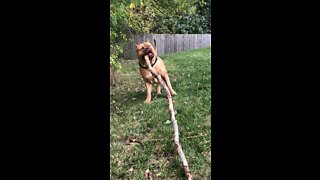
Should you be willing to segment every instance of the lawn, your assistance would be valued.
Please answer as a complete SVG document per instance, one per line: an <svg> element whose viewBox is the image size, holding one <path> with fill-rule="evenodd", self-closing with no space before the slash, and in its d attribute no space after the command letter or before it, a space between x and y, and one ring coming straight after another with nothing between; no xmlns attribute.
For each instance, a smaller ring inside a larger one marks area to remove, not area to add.
<svg viewBox="0 0 320 180"><path fill-rule="evenodd" d="M118 77L117 86L113 88L110 100L110 178L114 180L119 179L147 179L145 175L147 171L153 179L185 179L184 172L172 140L173 134L173 130L168 111L168 104L164 95L155 98L156 94L156 86L153 87L151 104L147 105L143 103L146 97L145 88L141 77L139 73L139 66L137 61L122 61L123 69ZM173 97L175 111L177 112L176 117L178 123L180 136L180 143L186 156L190 169L191 173L195 179L210 179L211 175L211 48L199 49L175 53L162 57L167 68L173 89L179 94ZM165 94L162 88L162 94Z"/></svg>

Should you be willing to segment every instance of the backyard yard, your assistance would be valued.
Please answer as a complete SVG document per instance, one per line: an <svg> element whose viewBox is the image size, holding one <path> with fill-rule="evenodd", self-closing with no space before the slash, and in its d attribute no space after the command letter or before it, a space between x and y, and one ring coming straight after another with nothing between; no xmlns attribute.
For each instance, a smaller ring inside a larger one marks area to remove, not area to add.
<svg viewBox="0 0 320 180"><path fill-rule="evenodd" d="M118 73L116 86L112 88L110 99L110 179L122 179L157 179L185 179L185 174L172 140L173 135L173 131L168 110L168 104L162 88L162 96L156 98L156 86L153 87L151 104L147 105L143 103L146 97L145 87L139 72L139 66L137 61L124 60L120 62L124 68ZM178 123L180 136L180 143L187 159L193 179L211 179L211 66L211 48L202 48L161 56L167 68L173 89L179 94L173 97L175 111L177 112L176 117Z"/></svg>

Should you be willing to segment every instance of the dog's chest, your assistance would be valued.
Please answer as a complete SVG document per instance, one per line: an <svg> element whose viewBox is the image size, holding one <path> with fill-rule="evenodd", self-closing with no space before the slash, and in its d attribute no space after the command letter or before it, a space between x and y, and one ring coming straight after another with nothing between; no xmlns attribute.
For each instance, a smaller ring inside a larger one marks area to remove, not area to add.
<svg viewBox="0 0 320 180"><path fill-rule="evenodd" d="M144 81L152 84L156 84L158 83L157 78L154 77L149 70L144 69L140 68L140 72L142 77Z"/></svg>

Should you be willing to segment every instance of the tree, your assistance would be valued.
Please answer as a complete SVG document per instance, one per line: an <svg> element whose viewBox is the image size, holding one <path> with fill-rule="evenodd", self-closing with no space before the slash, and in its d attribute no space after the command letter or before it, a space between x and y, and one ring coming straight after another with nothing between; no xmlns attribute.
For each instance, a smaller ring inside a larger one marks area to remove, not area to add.
<svg viewBox="0 0 320 180"><path fill-rule="evenodd" d="M126 19L128 19L129 13L129 9L127 6L128 2L123 1L111 0L110 7L110 66L116 70L121 68L120 64L116 61L119 56L119 55L123 53L123 47L126 41L127 41L127 37L125 33L127 25L127 23Z"/></svg>
<svg viewBox="0 0 320 180"><path fill-rule="evenodd" d="M126 44L134 34L150 34L148 33L162 34L166 33L171 34L194 34L211 33L211 0L191 0L187 1L181 0L165 0L161 1L155 0L111 0L110 5L110 64L113 69L121 69L120 63L116 63L118 58L123 52Z"/></svg>
<svg viewBox="0 0 320 180"><path fill-rule="evenodd" d="M138 1L131 2L131 11L129 19L129 23L132 28L136 30L140 33L179 33L183 34L190 33L211 33L211 0L202 1L196 0L184 1L180 0L168 1L144 0L146 1L139 1L140 4L136 5L134 4Z"/></svg>

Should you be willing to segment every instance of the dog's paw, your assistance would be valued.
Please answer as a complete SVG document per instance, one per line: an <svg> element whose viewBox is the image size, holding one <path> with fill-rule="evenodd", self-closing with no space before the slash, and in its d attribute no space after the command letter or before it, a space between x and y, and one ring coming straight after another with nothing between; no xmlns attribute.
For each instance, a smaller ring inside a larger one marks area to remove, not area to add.
<svg viewBox="0 0 320 180"><path fill-rule="evenodd" d="M174 90L173 92L171 92L172 97L173 96L178 95Z"/></svg>
<svg viewBox="0 0 320 180"><path fill-rule="evenodd" d="M146 104L150 104L151 100L145 100L144 103Z"/></svg>

